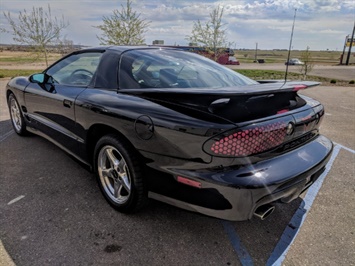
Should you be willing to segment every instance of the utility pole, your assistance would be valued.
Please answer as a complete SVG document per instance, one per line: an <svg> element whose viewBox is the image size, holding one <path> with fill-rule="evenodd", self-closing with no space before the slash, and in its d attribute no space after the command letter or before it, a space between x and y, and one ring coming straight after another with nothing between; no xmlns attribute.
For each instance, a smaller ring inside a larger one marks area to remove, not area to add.
<svg viewBox="0 0 355 266"><path fill-rule="evenodd" d="M341 59L340 64L343 65L344 57L345 57L345 53L347 45L347 40L348 40L350 35L347 35L345 38L343 52L341 56Z"/></svg>
<svg viewBox="0 0 355 266"><path fill-rule="evenodd" d="M258 42L257 44L256 42L255 56L255 61L253 62L258 63L257 58Z"/></svg>
<svg viewBox="0 0 355 266"><path fill-rule="evenodd" d="M294 15L292 28L290 42L289 47L287 61L286 66L285 79L285 83L287 80L288 71L290 56L292 46L292 42L293 38L294 30L296 18L297 9L295 9Z"/></svg>
<svg viewBox="0 0 355 266"><path fill-rule="evenodd" d="M355 22L354 20L354 25L351 38L350 43L350 44L347 57L346 64L347 65L349 65L349 61L352 47L354 38L355 28Z"/></svg>

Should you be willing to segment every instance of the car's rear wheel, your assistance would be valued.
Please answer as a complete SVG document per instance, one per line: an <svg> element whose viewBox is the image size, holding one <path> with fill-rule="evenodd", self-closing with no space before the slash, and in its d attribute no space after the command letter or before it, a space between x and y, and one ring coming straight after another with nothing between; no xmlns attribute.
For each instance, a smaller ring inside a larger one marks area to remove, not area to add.
<svg viewBox="0 0 355 266"><path fill-rule="evenodd" d="M142 170L142 165L136 151L125 141L120 139L114 135L106 135L99 140L96 145L94 154L95 164L95 168L97 176L97 180L101 191L109 204L119 211L127 213L134 212L142 208L147 201L147 192Z"/></svg>
<svg viewBox="0 0 355 266"><path fill-rule="evenodd" d="M11 120L12 124L14 129L17 134L22 136L27 134L26 126L22 112L14 94L11 93L8 98L8 104Z"/></svg>

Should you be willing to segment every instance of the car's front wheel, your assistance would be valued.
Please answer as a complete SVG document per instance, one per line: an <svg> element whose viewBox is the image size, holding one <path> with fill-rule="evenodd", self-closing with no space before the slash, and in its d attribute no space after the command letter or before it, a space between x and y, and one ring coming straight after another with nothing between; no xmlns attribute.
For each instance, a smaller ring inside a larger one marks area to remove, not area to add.
<svg viewBox="0 0 355 266"><path fill-rule="evenodd" d="M96 145L94 154L95 164L95 169L97 176L97 180L101 191L109 204L119 211L127 213L134 212L140 209L147 201L147 191L143 176L142 166L137 153L126 141L120 139L114 135L106 135L99 140Z"/></svg>
<svg viewBox="0 0 355 266"><path fill-rule="evenodd" d="M14 129L17 134L22 136L27 134L26 126L22 112L14 94L11 93L8 98L8 104L11 120L12 124Z"/></svg>

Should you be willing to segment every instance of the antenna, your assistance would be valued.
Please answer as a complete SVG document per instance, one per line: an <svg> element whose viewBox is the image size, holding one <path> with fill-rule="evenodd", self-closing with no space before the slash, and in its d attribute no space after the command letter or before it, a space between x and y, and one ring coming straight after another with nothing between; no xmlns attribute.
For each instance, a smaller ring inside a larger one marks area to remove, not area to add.
<svg viewBox="0 0 355 266"><path fill-rule="evenodd" d="M295 10L292 29L291 35L289 47L287 61L286 65L285 80L285 84L287 80L288 70L289 62L290 58L290 54L292 45L293 36L295 23L297 10L296 8Z"/></svg>

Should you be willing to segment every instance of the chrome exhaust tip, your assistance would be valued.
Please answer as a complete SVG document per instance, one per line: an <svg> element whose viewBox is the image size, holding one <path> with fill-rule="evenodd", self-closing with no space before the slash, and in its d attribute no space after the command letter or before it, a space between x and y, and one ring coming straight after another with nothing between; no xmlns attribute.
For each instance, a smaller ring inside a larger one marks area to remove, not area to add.
<svg viewBox="0 0 355 266"><path fill-rule="evenodd" d="M268 204L267 205L263 205L259 207L255 210L254 215L255 216L260 219L263 220L264 220L275 210L275 206Z"/></svg>

